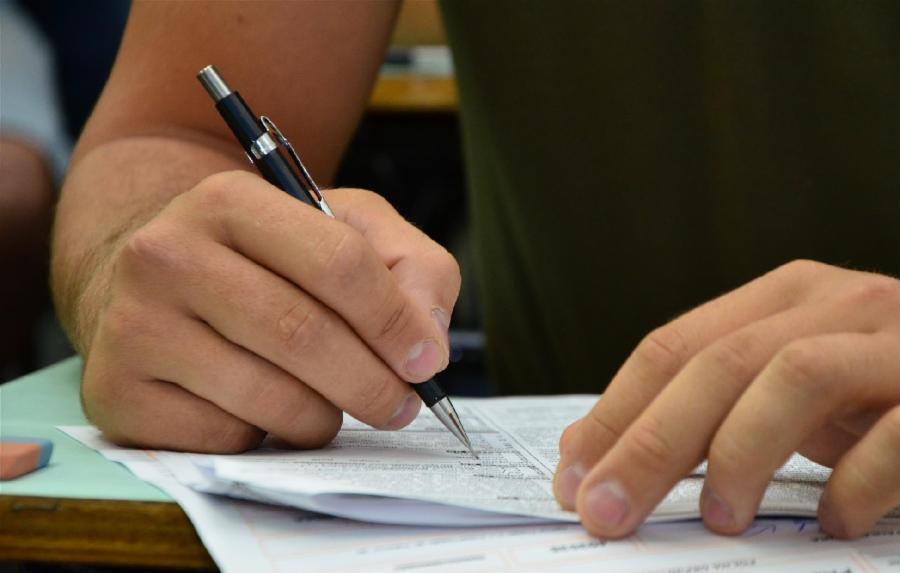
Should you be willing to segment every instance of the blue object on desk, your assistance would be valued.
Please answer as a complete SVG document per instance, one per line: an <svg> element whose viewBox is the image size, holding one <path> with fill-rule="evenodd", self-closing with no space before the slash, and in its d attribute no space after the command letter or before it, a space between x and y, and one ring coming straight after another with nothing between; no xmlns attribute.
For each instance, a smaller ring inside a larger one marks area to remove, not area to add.
<svg viewBox="0 0 900 573"><path fill-rule="evenodd" d="M0 480L7 480L14 479L37 470L47 465L53 450L53 443L49 440L41 438L31 438L0 435Z"/></svg>

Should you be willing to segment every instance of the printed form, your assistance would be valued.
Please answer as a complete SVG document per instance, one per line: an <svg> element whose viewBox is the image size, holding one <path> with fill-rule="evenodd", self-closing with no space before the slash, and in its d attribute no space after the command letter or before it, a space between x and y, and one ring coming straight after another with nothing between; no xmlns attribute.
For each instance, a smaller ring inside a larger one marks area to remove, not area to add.
<svg viewBox="0 0 900 573"><path fill-rule="evenodd" d="M475 459L426 411L412 425L400 432L379 432L349 417L334 443L323 449L309 452L263 451L236 456L212 457L212 473L220 483L239 484L258 497L304 509L375 522L426 525L474 525L528 523L537 519L577 522L577 515L560 509L552 494L552 477L558 461L558 441L564 427L590 410L598 396L535 397L456 400L457 406L480 460ZM815 516L817 503L831 470L795 455L776 475L761 504L761 516ZM696 517L705 466L699 467L693 476L681 481L652 514L650 521L667 521ZM416 501L433 504L427 511ZM310 496L318 496L313 505ZM408 500L402 506L397 499Z"/></svg>
<svg viewBox="0 0 900 573"><path fill-rule="evenodd" d="M759 519L740 537L722 537L707 532L698 521L644 525L629 539L602 542L589 536L578 524L571 523L455 528L371 524L293 509L200 493L183 485L166 464L160 462L155 452L119 448L104 441L97 430L88 426L64 429L82 443L127 466L138 477L156 485L173 497L189 516L203 542L223 573L404 573L498 573L502 572L549 573L592 573L599 570L620 573L900 573L900 524L880 523L866 538L850 542L836 541L819 531L814 519Z"/></svg>
<svg viewBox="0 0 900 573"><path fill-rule="evenodd" d="M761 518L741 537L721 537L708 533L697 520L645 525L630 539L608 542L592 539L576 522L576 515L558 509L551 492L551 477L558 461L557 440L567 424L588 412L596 396L454 400L482 460L474 460L427 411L408 428L398 432L379 432L349 418L335 441L325 449L302 452L269 448L230 457L123 449L106 442L94 427L69 427L65 432L169 493L185 510L217 564L225 572L451 572L544 571L579 573L600 569L628 573L689 573L711 571L775 573L900 573L900 519L896 511L865 538L851 542L837 541L820 532L812 516L830 470L795 455L778 473L766 495L761 513L792 518ZM652 518L658 522L697 517L703 465L671 492Z"/></svg>

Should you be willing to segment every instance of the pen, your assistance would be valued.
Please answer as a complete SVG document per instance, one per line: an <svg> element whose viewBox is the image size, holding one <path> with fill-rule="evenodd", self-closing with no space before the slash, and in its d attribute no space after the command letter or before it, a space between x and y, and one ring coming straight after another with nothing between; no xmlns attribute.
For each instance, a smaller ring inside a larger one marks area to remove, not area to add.
<svg viewBox="0 0 900 573"><path fill-rule="evenodd" d="M295 198L318 209L330 217L334 215L295 149L270 118L261 115L258 119L237 91L232 90L220 76L214 66L210 65L202 69L197 76L200 82L215 102L216 108L243 148L249 160L266 180ZM467 449L477 459L478 457L473 448L456 410L442 387L433 378L425 382L412 385L424 403L438 419ZM296 169L292 167L279 148L279 144L287 151Z"/></svg>

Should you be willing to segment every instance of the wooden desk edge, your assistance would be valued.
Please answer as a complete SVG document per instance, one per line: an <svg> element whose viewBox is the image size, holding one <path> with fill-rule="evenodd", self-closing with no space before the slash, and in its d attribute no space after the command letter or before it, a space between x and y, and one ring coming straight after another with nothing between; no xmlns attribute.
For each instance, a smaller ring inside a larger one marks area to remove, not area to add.
<svg viewBox="0 0 900 573"><path fill-rule="evenodd" d="M0 561L62 562L73 564L118 565L204 569L215 569L215 565L182 509L176 503L78 499L0 495Z"/></svg>

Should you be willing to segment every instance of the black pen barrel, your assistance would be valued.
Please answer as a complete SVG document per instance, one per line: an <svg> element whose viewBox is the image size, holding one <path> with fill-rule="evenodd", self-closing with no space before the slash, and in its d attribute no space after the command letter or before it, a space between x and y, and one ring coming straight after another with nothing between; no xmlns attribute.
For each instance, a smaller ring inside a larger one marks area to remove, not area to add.
<svg viewBox="0 0 900 573"><path fill-rule="evenodd" d="M269 149L254 149L254 143L264 135L268 138L267 132L238 92L233 91L215 103L217 109L246 152L260 172L264 179L299 200L318 209L298 179L289 162L277 147Z"/></svg>
<svg viewBox="0 0 900 573"><path fill-rule="evenodd" d="M248 155L252 155L252 146L255 141L266 132L260 122L237 91L233 91L215 103L216 108L243 148Z"/></svg>
<svg viewBox="0 0 900 573"><path fill-rule="evenodd" d="M278 148L269 153L253 160L265 180L279 188L295 198L315 208L320 209L313 202L309 195L300 183L290 164Z"/></svg>
<svg viewBox="0 0 900 573"><path fill-rule="evenodd" d="M446 397L446 393L434 378L430 379L430 380L420 383L413 384L414 389L422 400L426 407L431 407L442 399Z"/></svg>

